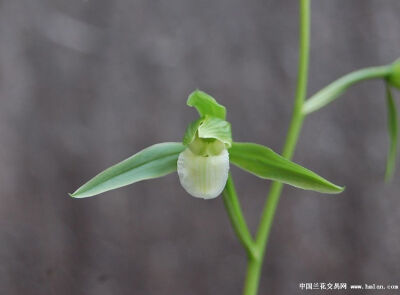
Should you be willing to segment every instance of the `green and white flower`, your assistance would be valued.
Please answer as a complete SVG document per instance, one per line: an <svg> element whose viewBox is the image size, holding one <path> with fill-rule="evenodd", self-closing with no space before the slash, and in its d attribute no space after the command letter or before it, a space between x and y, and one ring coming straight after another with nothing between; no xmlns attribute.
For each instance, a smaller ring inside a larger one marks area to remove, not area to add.
<svg viewBox="0 0 400 295"><path fill-rule="evenodd" d="M190 123L181 142L168 142L152 145L123 161L103 171L76 190L71 196L75 198L89 197L143 180L158 178L173 172L177 171L181 185L189 194L197 198L210 199L218 197L225 188L229 174L229 168L230 162L246 171L264 179L279 181L299 188L328 193L340 193L344 188L335 185L307 169L296 164L282 157L268 148L257 144L233 142L230 122L226 121L226 109L213 98L204 92L196 90L188 97L187 105L197 108L200 118Z"/></svg>

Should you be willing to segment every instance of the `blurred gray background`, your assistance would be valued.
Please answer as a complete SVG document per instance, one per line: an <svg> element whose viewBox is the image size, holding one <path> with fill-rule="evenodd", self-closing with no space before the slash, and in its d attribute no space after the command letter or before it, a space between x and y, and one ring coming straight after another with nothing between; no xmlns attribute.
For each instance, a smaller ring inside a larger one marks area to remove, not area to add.
<svg viewBox="0 0 400 295"><path fill-rule="evenodd" d="M186 294L240 294L245 272L245 255L230 226L221 198L209 201L192 198L181 188L176 174L152 181L146 181L92 198L75 200L67 195L101 170L154 143L180 140L188 123L197 117L196 111L185 105L188 94L197 87L210 93L226 106L236 140L257 142L281 151L290 118L297 69L298 1L179 0L161 1L135 0L42 0L1 0L0 9L0 294ZM388 143L383 82L372 81L355 86L343 97L306 120L295 157L296 161L347 188L343 195L331 196L285 187L277 213L262 275L260 294L297 294L300 282L399 283L400 263L400 171L392 183L385 185L383 180ZM400 56L400 2L396 0L319 0L312 3L312 38L309 95L343 74L362 67L389 63ZM270 183L232 168L244 210L251 228L255 231Z"/></svg>

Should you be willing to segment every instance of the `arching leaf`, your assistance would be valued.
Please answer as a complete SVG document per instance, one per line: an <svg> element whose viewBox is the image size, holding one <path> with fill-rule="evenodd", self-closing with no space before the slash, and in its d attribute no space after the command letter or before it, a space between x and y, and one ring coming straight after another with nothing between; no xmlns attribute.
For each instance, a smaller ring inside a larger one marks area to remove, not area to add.
<svg viewBox="0 0 400 295"><path fill-rule="evenodd" d="M71 196L75 198L81 198L93 196L107 191L131 184L139 181L161 177L177 170L177 160L180 152L181 152L186 148L181 143L173 142L167 142L150 146L121 162L105 170L90 180L73 193Z"/></svg>
<svg viewBox="0 0 400 295"><path fill-rule="evenodd" d="M294 186L303 189L316 191L324 193L339 193L345 189L332 183L313 172L281 156L270 149L264 146L252 143L240 143L234 142L229 150L230 160L233 164L261 178L273 180Z"/></svg>

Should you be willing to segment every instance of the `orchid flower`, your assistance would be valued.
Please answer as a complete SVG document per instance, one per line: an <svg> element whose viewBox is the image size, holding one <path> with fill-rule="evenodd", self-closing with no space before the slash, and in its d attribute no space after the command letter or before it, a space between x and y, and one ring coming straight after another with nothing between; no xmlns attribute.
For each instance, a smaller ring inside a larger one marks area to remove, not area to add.
<svg viewBox="0 0 400 295"><path fill-rule="evenodd" d="M182 142L169 142L157 144L146 148L125 160L107 169L99 174L76 190L71 196L75 198L89 197L143 180L158 178L177 171L181 185L189 194L197 198L210 199L218 197L225 188L229 174L229 167L231 163L261 178L273 180L288 184L296 187L326 193L339 193L344 189L330 182L307 169L284 158L266 147L252 143L240 143L232 141L231 126L226 120L226 108L218 103L214 98L204 92L196 90L189 96L187 104L196 108L200 116L188 126Z"/></svg>

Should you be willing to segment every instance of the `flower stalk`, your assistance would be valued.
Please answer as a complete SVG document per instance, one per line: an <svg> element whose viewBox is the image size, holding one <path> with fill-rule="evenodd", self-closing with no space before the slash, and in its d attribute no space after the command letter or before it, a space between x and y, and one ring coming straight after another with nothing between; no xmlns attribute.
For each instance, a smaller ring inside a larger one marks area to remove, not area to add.
<svg viewBox="0 0 400 295"><path fill-rule="evenodd" d="M256 249L256 245L249 230L245 219L243 215L242 211L237 195L233 180L231 175L229 174L227 182L225 188L223 192L223 201L234 230L239 240L245 249L248 257L248 259L257 259L259 255L258 254L258 250Z"/></svg>
<svg viewBox="0 0 400 295"><path fill-rule="evenodd" d="M300 31L299 54L299 61L297 83L296 93L292 118L282 155L287 158L291 158L293 154L303 122L304 116L302 109L306 95L308 75L310 32L310 0L300 0ZM264 208L256 238L256 248L259 252L259 256L255 258L253 257L249 258L243 295L257 295L259 283L265 252L271 228L282 190L283 184L279 182L273 182Z"/></svg>

